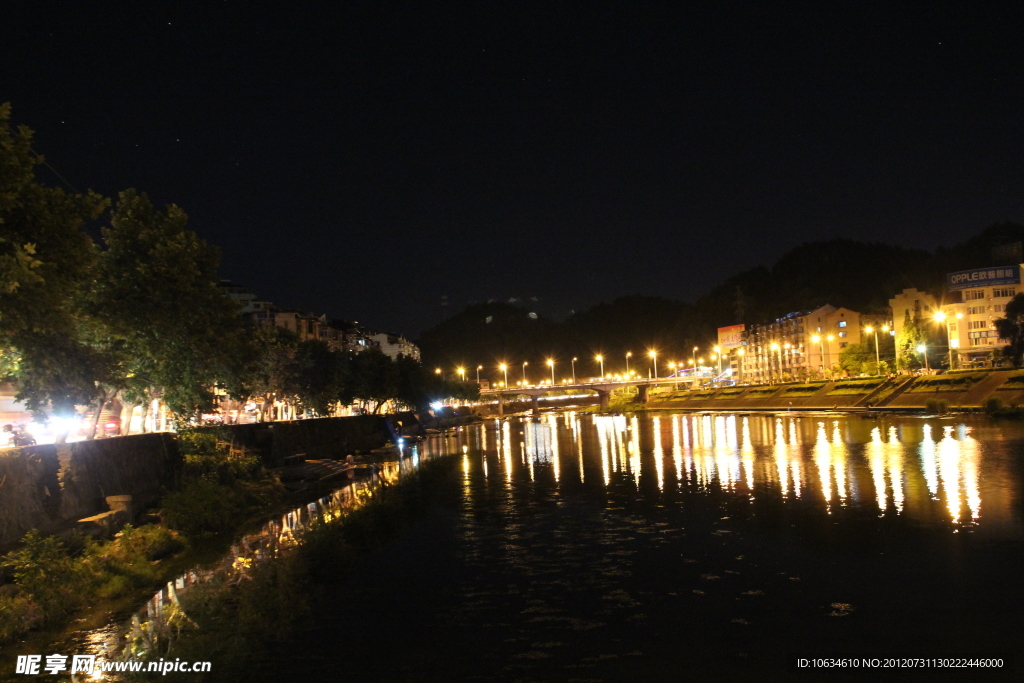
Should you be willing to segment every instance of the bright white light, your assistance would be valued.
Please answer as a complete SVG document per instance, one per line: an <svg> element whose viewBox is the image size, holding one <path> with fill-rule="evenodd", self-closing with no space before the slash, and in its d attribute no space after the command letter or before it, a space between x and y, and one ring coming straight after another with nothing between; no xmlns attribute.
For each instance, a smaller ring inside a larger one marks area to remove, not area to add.
<svg viewBox="0 0 1024 683"><path fill-rule="evenodd" d="M430 407L435 410L437 410L443 407L443 403L441 402L432 402L431 404L430 402Z"/></svg>

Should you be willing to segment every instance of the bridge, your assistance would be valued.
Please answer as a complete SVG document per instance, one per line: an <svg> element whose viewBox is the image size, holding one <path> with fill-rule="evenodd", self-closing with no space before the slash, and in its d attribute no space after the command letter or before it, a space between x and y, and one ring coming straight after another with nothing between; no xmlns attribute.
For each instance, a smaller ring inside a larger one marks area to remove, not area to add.
<svg viewBox="0 0 1024 683"><path fill-rule="evenodd" d="M580 382L554 385L548 384L493 388L480 391L481 397L497 397L499 405L499 415L503 415L506 398L517 396L531 396L533 414L539 414L539 400L545 393L572 390L579 390L595 392L599 396L601 409L609 408L611 393L617 389L632 387L638 388L638 402L647 403L651 386L670 384L674 385L685 384L691 385L714 378L699 376L675 376L656 378L642 378L618 379L596 378Z"/></svg>

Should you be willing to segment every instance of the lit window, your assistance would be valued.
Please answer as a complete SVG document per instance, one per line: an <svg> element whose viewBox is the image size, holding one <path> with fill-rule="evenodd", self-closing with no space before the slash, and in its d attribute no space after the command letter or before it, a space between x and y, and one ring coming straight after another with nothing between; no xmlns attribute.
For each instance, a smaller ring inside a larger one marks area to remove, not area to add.
<svg viewBox="0 0 1024 683"><path fill-rule="evenodd" d="M836 326L842 328L847 326L847 322L845 321L839 321Z"/></svg>
<svg viewBox="0 0 1024 683"><path fill-rule="evenodd" d="M964 299L968 301L973 300L985 299L985 289L977 289L975 290L968 290L964 292Z"/></svg>

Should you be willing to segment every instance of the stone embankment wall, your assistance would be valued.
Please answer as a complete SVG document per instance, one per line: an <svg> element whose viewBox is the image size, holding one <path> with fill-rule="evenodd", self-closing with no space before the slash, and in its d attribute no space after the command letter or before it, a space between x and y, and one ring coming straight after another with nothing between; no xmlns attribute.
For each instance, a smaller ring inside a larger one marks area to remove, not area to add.
<svg viewBox="0 0 1024 683"><path fill-rule="evenodd" d="M8 449L0 452L0 547L16 541L30 529L53 530L79 519L107 511L106 496L131 495L138 509L157 500L163 488L172 484L180 459L173 433L157 433L53 445L47 445Z"/></svg>
<svg viewBox="0 0 1024 683"><path fill-rule="evenodd" d="M845 382L828 382L810 394L794 394L787 390L795 385L756 386L675 392L653 393L647 407L657 409L706 410L726 411L737 410L848 410L871 411L900 410L925 410L931 400L944 401L949 409L981 409L990 398L996 397L1006 405L1017 404L1024 405L1024 386L1006 383L1013 371L987 372L985 378L964 391L921 391L925 377L917 378L898 377L887 381L872 391L859 394L834 394Z"/></svg>
<svg viewBox="0 0 1024 683"><path fill-rule="evenodd" d="M137 514L158 501L163 492L174 487L181 461L175 437L172 433L156 433L94 440L58 445L46 445L0 450L0 549L17 541L29 530L55 531L71 526L81 519L107 512L107 496L132 496L132 510ZM268 466L280 465L289 455L304 454L310 459L341 458L356 451L366 452L386 444L397 434L414 434L420 427L413 412L392 415L327 418L287 422L235 425L215 428L230 437L234 447L254 450Z"/></svg>

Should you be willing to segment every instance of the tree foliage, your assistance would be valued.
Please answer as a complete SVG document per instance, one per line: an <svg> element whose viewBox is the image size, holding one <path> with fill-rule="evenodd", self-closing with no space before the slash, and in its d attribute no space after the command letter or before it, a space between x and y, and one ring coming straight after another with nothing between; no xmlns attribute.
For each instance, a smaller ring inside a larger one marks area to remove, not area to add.
<svg viewBox="0 0 1024 683"><path fill-rule="evenodd" d="M1008 345L1004 348L1004 353L1010 358L1016 367L1020 367L1024 361L1024 293L1019 293L1006 306L1004 317L996 320L995 325L1000 337L1008 341Z"/></svg>

